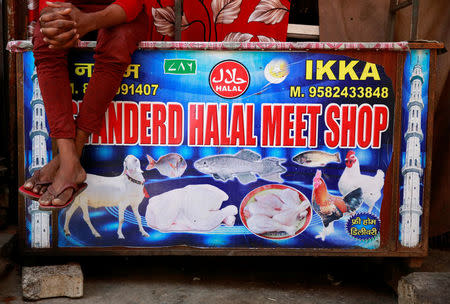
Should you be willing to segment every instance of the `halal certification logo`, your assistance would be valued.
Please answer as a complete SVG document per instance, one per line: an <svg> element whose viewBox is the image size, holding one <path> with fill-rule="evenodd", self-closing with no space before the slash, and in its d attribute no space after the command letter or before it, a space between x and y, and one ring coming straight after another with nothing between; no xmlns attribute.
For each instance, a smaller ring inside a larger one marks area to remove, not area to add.
<svg viewBox="0 0 450 304"><path fill-rule="evenodd" d="M214 66L210 73L209 80L210 86L214 93L221 97L229 99L237 98L238 97L245 93L248 88L250 80L249 72L244 65L239 62L232 60L226 60L221 62Z"/></svg>
<svg viewBox="0 0 450 304"><path fill-rule="evenodd" d="M346 226L346 230L349 235L354 238L360 240L364 241L368 241L372 240L379 234L380 230L380 221L377 216L369 213L356 213L347 220Z"/></svg>

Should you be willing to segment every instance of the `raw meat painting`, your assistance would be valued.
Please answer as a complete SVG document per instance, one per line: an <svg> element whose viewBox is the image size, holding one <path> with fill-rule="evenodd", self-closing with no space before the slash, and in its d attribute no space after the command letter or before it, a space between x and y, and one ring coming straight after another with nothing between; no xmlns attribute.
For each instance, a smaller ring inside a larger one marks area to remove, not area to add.
<svg viewBox="0 0 450 304"><path fill-rule="evenodd" d="M258 236L270 239L283 239L293 237L299 234L308 227L311 218L312 212L310 203L306 197L299 191L283 185L268 185L256 189L247 195L244 199L240 209L241 211L241 218L246 227L252 232Z"/></svg>

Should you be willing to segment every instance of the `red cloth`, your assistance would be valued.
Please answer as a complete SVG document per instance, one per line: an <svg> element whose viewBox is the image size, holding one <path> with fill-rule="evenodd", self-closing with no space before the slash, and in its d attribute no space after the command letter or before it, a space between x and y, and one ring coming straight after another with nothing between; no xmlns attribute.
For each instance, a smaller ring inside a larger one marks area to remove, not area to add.
<svg viewBox="0 0 450 304"><path fill-rule="evenodd" d="M182 41L264 41L286 41L287 29L289 17L290 0L184 0L183 5L184 15L182 21ZM150 40L156 41L163 40L173 40L175 19L174 8L174 0L146 0L146 6L149 16L153 15L152 31Z"/></svg>
<svg viewBox="0 0 450 304"><path fill-rule="evenodd" d="M141 11L143 7L144 0L115 0L117 1L109 0L97 0L93 1L81 0L39 0L39 13L43 8L47 7L46 2L69 2L73 4L78 7L80 6L83 7L87 5L92 5L94 4L99 5L103 5L116 4L122 7L127 15L127 23L135 19Z"/></svg>
<svg viewBox="0 0 450 304"><path fill-rule="evenodd" d="M48 48L43 39L38 27L34 32L34 53L38 76L50 126L52 138L74 138L76 126L87 132L98 133L106 110L122 80L122 76L139 41L145 39L150 27L152 31L150 40L173 40L175 19L174 0L116 0L98 0L90 2L86 0L68 0L81 9L103 7L114 2L123 7L130 22L115 27L99 30L95 59L95 68L83 101L76 125L72 118L71 91L68 78L67 65L67 51L56 51ZM185 0L182 24L182 41L285 41L286 38L290 0ZM148 17L143 14L133 21L137 10L141 10L144 2ZM46 5L44 0L39 0L42 4L41 9Z"/></svg>
<svg viewBox="0 0 450 304"><path fill-rule="evenodd" d="M184 0L184 11L182 41L223 41L224 39L236 41L286 41L287 28L289 16L290 0L188 0ZM174 6L174 0L118 0L114 3L119 5L125 10L128 20L132 20L138 8L144 4L149 18L153 15L154 19L150 18L151 35L150 40L156 41L165 40L173 40L175 19ZM97 0L90 3L113 3L113 0ZM29 18L34 21L38 14L33 11L30 11ZM39 0L39 9L46 7L45 0ZM88 0L72 0L71 3L86 3ZM49 0L53 3L58 0ZM59 0L63 2L67 0Z"/></svg>
<svg viewBox="0 0 450 304"><path fill-rule="evenodd" d="M109 28L98 30L97 43L94 56L95 62L95 67L84 97L76 123L73 119L71 89L69 80L67 56L69 50L60 50L50 49L44 41L38 25L34 31L33 44L33 50L39 83L51 132L52 138L75 138L76 127L90 133L99 133L104 118L104 114L109 104L115 95L123 77L125 71L131 61L131 56L136 49L139 41L144 40L148 32L148 17L143 10L133 21Z"/></svg>
<svg viewBox="0 0 450 304"><path fill-rule="evenodd" d="M127 22L129 22L135 19L141 11L142 11L143 7L144 0L116 0L116 1L112 3L121 6L124 10L127 16Z"/></svg>

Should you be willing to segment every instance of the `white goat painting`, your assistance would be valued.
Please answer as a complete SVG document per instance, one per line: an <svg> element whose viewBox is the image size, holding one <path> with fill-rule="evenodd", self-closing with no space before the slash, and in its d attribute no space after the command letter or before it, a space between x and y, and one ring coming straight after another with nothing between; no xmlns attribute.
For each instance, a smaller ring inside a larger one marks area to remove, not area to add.
<svg viewBox="0 0 450 304"><path fill-rule="evenodd" d="M143 228L138 208L144 198L144 177L143 177L139 159L132 155L128 155L123 162L124 171L121 175L114 177L107 177L90 174L87 174L86 182L88 186L74 201L69 208L66 213L64 229L66 235L70 235L69 225L71 217L77 208L81 208L84 220L87 224L95 237L101 237L92 224L89 215L88 207L98 208L118 206L119 212L119 226L117 232L119 240L125 238L122 232L122 227L124 220L124 211L130 205L139 226L139 230L144 237L150 236Z"/></svg>

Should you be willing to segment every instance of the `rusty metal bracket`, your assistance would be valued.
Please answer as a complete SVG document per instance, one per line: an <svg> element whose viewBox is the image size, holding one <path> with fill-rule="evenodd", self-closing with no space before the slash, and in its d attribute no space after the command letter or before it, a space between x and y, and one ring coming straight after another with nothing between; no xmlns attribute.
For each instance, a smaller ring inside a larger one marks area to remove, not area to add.
<svg viewBox="0 0 450 304"><path fill-rule="evenodd" d="M391 41L394 39L395 19L397 11L412 5L411 27L410 36L410 41L414 41L418 39L418 33L417 28L418 22L419 0L407 0L400 2L397 0L390 0L389 18L388 23L387 41Z"/></svg>
<svg viewBox="0 0 450 304"><path fill-rule="evenodd" d="M181 39L181 28L182 24L183 8L183 0L175 0L175 35L174 40L176 41L180 41Z"/></svg>
<svg viewBox="0 0 450 304"><path fill-rule="evenodd" d="M394 1L391 1L390 8L391 11L396 11L406 7L412 4L413 1L411 0L404 1L400 3L398 3L398 0L396 4L393 4Z"/></svg>

